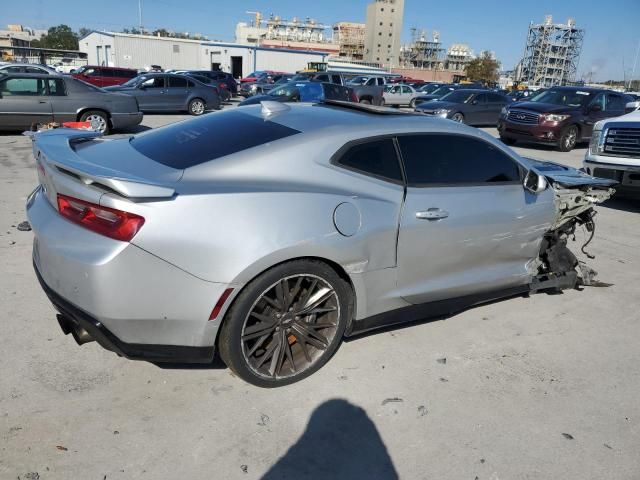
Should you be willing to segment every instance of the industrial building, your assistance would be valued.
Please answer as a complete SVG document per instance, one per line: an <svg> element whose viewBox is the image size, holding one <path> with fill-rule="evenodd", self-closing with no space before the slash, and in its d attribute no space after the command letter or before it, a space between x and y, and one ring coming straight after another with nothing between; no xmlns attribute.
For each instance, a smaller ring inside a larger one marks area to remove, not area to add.
<svg viewBox="0 0 640 480"><path fill-rule="evenodd" d="M444 70L444 54L445 50L440 41L439 32L433 31L431 37L429 38L426 30L419 31L412 27L412 40L410 44L402 46L400 52L400 66L404 68L414 68L434 70L437 69Z"/></svg>
<svg viewBox="0 0 640 480"><path fill-rule="evenodd" d="M378 63L386 67L395 67L399 65L404 4L404 0L376 0L367 6L366 26L366 34L364 58L365 61Z"/></svg>
<svg viewBox="0 0 640 480"><path fill-rule="evenodd" d="M339 22L333 25L333 41L338 44L339 50L338 56L347 59L345 60L359 61L364 59L366 25L362 23L346 22Z"/></svg>
<svg viewBox="0 0 640 480"><path fill-rule="evenodd" d="M310 50L329 54L338 55L340 46L332 42L329 32L329 27L308 17L304 20L294 17L290 20L271 14L268 19L264 20L261 12L246 12L253 15L255 20L248 24L242 21L236 25L236 43L243 44L254 44L262 47L283 48L297 50Z"/></svg>
<svg viewBox="0 0 640 480"><path fill-rule="evenodd" d="M566 24L554 24L552 16L547 14L544 23L538 24L530 23L523 57L517 69L518 75L517 80L533 87L548 87L556 85L564 85L575 80L580 55L584 37L584 30L577 28L575 20L570 18Z"/></svg>
<svg viewBox="0 0 640 480"><path fill-rule="evenodd" d="M270 70L294 72L305 68L309 62L326 62L327 52L322 52L290 49L272 48L262 46L172 38L110 32L93 32L79 40L80 51L86 53L89 64L141 69L154 65L159 65L166 69L218 69L232 73L234 77L240 78L256 70Z"/></svg>

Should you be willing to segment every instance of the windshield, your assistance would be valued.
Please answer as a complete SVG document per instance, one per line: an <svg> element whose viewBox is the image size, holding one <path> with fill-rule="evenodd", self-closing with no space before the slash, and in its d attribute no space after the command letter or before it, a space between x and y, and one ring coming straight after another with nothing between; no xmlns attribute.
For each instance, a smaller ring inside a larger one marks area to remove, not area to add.
<svg viewBox="0 0 640 480"><path fill-rule="evenodd" d="M138 76L129 80L120 86L128 87L132 87L135 86L139 83L144 81L148 78L144 76Z"/></svg>
<svg viewBox="0 0 640 480"><path fill-rule="evenodd" d="M539 94L530 99L531 102L544 103L555 105L573 107L581 107L586 106L593 97L593 93L587 91L576 89L550 89Z"/></svg>
<svg viewBox="0 0 640 480"><path fill-rule="evenodd" d="M363 85L368 79L368 77L362 76L358 76L349 81L348 84L353 85Z"/></svg>
<svg viewBox="0 0 640 480"><path fill-rule="evenodd" d="M439 87L431 93L432 95L441 96L442 96L453 90L451 87Z"/></svg>
<svg viewBox="0 0 640 480"><path fill-rule="evenodd" d="M429 94L433 93L436 89L440 88L438 85L428 84L423 86L417 91L424 93Z"/></svg>
<svg viewBox="0 0 640 480"><path fill-rule="evenodd" d="M272 89L269 93L269 95L279 97L285 97L294 101L311 102L316 102L324 99L324 92L322 84L317 82L298 83L294 82L291 82L280 87Z"/></svg>
<svg viewBox="0 0 640 480"><path fill-rule="evenodd" d="M454 103L467 103L475 94L474 92L456 91L451 91L451 92L441 97L441 100Z"/></svg>

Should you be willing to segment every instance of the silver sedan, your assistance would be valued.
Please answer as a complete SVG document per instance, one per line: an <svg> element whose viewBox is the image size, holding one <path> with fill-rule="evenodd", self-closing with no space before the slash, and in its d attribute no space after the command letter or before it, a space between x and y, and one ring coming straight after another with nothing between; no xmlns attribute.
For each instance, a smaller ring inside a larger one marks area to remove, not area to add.
<svg viewBox="0 0 640 480"><path fill-rule="evenodd" d="M95 133L58 130L35 135L34 151L40 183L28 199L27 210L34 233L33 261L41 285L57 309L60 326L81 344L92 340L127 358L177 362L211 362L216 349L228 366L244 380L263 387L283 386L308 376L330 359L344 337L392 324L450 314L478 303L541 290L560 290L590 283L594 273L566 247L577 225L593 229L593 206L612 195L612 181L597 179L573 169L523 158L483 132L460 124L390 110L338 102L313 105L265 102L169 125L125 139L100 140Z"/></svg>

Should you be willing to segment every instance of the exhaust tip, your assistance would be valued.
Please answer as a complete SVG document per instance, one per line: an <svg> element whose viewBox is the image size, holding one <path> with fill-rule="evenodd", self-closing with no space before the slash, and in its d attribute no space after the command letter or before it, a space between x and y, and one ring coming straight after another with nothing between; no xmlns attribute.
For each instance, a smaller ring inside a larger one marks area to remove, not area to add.
<svg viewBox="0 0 640 480"><path fill-rule="evenodd" d="M71 331L72 336L78 345L82 345L96 340L83 328L79 326L75 325Z"/></svg>

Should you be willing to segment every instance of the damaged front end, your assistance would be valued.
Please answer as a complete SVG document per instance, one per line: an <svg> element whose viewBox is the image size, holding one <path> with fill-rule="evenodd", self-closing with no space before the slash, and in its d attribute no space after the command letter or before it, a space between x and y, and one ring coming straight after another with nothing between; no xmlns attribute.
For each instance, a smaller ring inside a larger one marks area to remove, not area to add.
<svg viewBox="0 0 640 480"><path fill-rule="evenodd" d="M594 220L596 213L594 207L610 198L616 191L612 188L617 182L607 179L596 178L578 170L557 164L532 160L528 181L529 185L545 183L547 187L553 189L555 199L556 217L550 230L544 235L537 263L537 273L531 281L531 293L543 290L558 292L565 289L575 288L581 285L592 285L597 272L581 261L576 256L568 247L569 240L576 241L576 231L579 227L584 229L587 239L580 249L590 259L596 258L587 252L586 248L594 237L596 228ZM543 176L544 182L539 181Z"/></svg>

